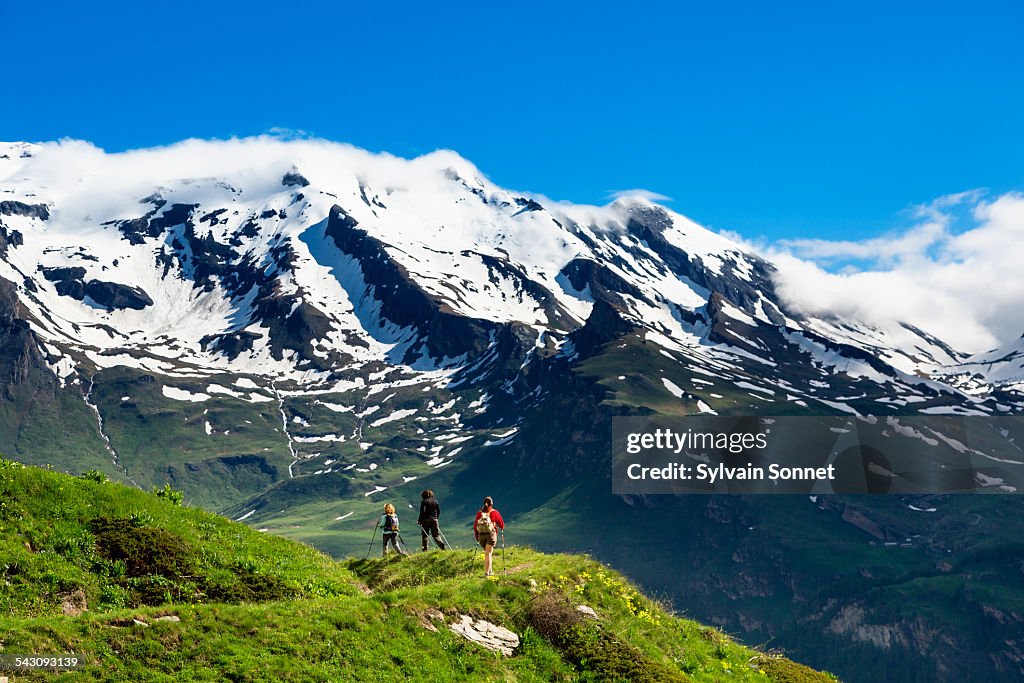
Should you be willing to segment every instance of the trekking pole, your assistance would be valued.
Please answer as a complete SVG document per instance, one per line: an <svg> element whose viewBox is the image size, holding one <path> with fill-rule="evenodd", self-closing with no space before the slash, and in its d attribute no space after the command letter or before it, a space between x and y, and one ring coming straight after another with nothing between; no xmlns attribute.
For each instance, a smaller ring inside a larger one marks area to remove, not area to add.
<svg viewBox="0 0 1024 683"><path fill-rule="evenodd" d="M442 550L451 550L455 548L450 544L448 540L438 525L437 532L441 539L441 543L443 543L443 546L439 544L437 540L430 535L431 539L438 548Z"/></svg>
<svg viewBox="0 0 1024 683"><path fill-rule="evenodd" d="M504 531L505 530L501 529L502 556L503 574L507 574L507 567L505 553L505 544Z"/></svg>
<svg viewBox="0 0 1024 683"><path fill-rule="evenodd" d="M417 523L420 529L423 542L420 546L426 545L429 550L429 543L426 539L430 538L430 540L433 540L435 545L437 545L437 541L434 539L432 537L423 526L424 525Z"/></svg>
<svg viewBox="0 0 1024 683"><path fill-rule="evenodd" d="M397 538L400 543L400 548L403 550L400 550L400 555L404 554L408 554L408 547L400 533L396 533ZM401 551L404 550L404 552Z"/></svg>
<svg viewBox="0 0 1024 683"><path fill-rule="evenodd" d="M436 533L441 539L440 544L435 536L431 533L428 533L426 529L421 525L422 532L425 536L429 536L437 548L442 550L447 549L452 549L452 547L449 543L438 523L436 527Z"/></svg>
<svg viewBox="0 0 1024 683"><path fill-rule="evenodd" d="M451 545L441 529L438 526L438 532L444 544L447 549L453 549L453 546Z"/></svg>
<svg viewBox="0 0 1024 683"><path fill-rule="evenodd" d="M374 528L373 532L366 556L364 559L368 559L370 554L377 530L379 526L379 520Z"/></svg>

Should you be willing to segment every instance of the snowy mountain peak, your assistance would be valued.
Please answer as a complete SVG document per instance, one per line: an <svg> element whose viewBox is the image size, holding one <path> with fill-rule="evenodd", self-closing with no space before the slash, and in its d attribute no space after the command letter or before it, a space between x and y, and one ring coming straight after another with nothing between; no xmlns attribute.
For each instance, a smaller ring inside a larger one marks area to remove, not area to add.
<svg viewBox="0 0 1024 683"><path fill-rule="evenodd" d="M0 145L0 276L14 285L29 325L62 381L78 382L100 368L128 365L174 376L246 371L310 386L330 385L375 363L415 371L465 372L496 367L498 350L523 366L549 355L604 342L629 329L692 364L718 352L777 366L783 356L829 367L860 367L860 372L906 384L912 376L946 376L965 359L926 332L904 325L887 330L853 321L800 316L775 292L773 264L642 195L626 195L603 207L561 203L495 186L472 163L447 150L408 160L334 143L257 138L214 142L190 140L170 147L108 154L82 141ZM989 382L1014 375L1012 352L997 359L972 359L956 372L987 364L1012 369L984 375Z"/></svg>

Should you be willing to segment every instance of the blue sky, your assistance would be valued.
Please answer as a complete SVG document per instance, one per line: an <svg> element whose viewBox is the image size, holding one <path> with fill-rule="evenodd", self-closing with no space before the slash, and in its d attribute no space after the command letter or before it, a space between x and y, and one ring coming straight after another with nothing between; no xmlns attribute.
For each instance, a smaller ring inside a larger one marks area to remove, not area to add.
<svg viewBox="0 0 1024 683"><path fill-rule="evenodd" d="M169 143L183 138L256 135L280 127L407 156L447 147L469 158L498 184L574 201L603 203L613 190L643 187L674 198L671 206L703 223L750 237L852 239L876 235L912 222L906 207L983 186L997 193L1024 188L1024 4L1017 2L941 3L631 3L511 3L500 9L486 3L268 3L253 1L226 8L214 2L0 4L4 62L0 139L48 140L68 136L90 140L110 151Z"/></svg>

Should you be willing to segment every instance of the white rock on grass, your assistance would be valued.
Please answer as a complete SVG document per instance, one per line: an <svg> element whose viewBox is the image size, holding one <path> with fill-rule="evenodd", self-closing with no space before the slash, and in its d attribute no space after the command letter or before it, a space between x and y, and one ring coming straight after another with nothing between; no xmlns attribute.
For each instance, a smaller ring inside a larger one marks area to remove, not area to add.
<svg viewBox="0 0 1024 683"><path fill-rule="evenodd" d="M499 652L506 656L511 656L514 649L518 646L520 641L519 636L512 631L483 620L474 620L469 616L461 615L459 622L451 624L449 628L454 632L480 645L489 650Z"/></svg>

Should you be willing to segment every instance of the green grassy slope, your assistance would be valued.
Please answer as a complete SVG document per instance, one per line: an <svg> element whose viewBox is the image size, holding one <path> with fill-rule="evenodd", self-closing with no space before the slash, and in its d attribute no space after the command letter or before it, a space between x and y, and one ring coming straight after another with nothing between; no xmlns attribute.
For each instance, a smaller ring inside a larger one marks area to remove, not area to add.
<svg viewBox="0 0 1024 683"><path fill-rule="evenodd" d="M582 556L547 555L522 547L509 548L497 568L508 570L489 580L482 577L479 551L429 552L402 559L334 561L307 546L257 531L208 513L175 505L172 495L157 496L108 482L69 476L0 460L0 655L78 653L87 662L83 671L17 674L17 680L104 681L301 681L424 680L589 681L612 680L691 681L828 681L830 677L792 662L740 646L716 629L674 617L616 573ZM521 636L521 645L510 658L494 654L452 633L437 616L447 623L464 614L512 629ZM582 603L595 609L599 620L582 619L574 608Z"/></svg>
<svg viewBox="0 0 1024 683"><path fill-rule="evenodd" d="M211 394L209 399L201 402L171 400L163 395L163 376L123 367L115 367L97 372L91 396L103 417L104 430L131 480L145 487L167 483L187 492L187 500L194 505L215 509L260 490L287 476L287 468L291 460L281 428L281 416L276 400L271 400L267 392L255 392L265 400L253 402L222 394ZM214 384L230 391L237 376L223 375L215 383L208 380L179 381L169 386L197 394L204 392Z"/></svg>

